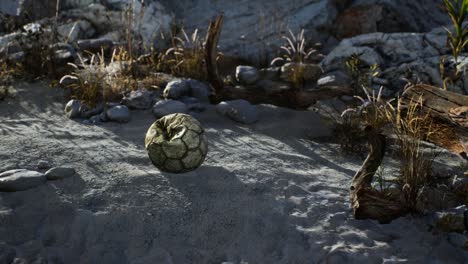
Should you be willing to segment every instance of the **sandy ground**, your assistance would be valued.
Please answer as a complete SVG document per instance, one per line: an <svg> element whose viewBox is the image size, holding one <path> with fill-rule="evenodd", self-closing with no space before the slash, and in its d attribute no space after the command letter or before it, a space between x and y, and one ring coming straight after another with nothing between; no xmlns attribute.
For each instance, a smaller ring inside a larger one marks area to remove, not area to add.
<svg viewBox="0 0 468 264"><path fill-rule="evenodd" d="M210 148L206 162L196 171L179 175L162 173L152 166L144 148L144 133L155 119L149 111L132 111L132 122L125 124L107 123L101 126L89 126L67 119L63 113L65 98L61 91L41 84L23 84L16 84L17 94L14 98L0 103L0 171L13 168L33 168L39 160L48 160L54 165L70 165L77 169L78 175L61 181L50 182L36 189L14 193L0 193L0 263L9 254L15 254L20 263L319 263L468 263L468 252L452 246L445 235L429 230L423 219L409 217L397 220L387 225L381 225L374 221L359 221L352 219L348 201L348 188L351 178L362 162L359 158L351 158L341 155L336 145L311 138L328 135L329 131L315 113L295 111L268 106L259 106L260 114L258 123L250 126L240 125L218 115L212 108L197 116L206 129ZM448 155L445 163L456 166L459 161ZM387 171L392 171L391 159Z"/></svg>

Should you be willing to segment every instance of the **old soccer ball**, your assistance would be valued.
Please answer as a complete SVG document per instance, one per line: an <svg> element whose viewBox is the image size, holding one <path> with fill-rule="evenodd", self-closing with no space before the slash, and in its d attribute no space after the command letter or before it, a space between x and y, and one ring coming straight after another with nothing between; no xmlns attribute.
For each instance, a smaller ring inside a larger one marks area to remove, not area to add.
<svg viewBox="0 0 468 264"><path fill-rule="evenodd" d="M199 167L205 159L208 151L208 142L201 124L195 119L189 115L183 114L171 114L161 118L151 125L146 134L145 141L145 147L153 164L162 171L174 173L181 173L191 171Z"/></svg>

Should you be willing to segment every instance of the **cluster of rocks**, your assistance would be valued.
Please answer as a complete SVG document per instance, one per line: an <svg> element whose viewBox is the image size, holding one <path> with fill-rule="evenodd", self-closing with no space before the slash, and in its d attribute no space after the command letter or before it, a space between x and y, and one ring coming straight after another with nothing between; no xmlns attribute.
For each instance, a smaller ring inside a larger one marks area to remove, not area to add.
<svg viewBox="0 0 468 264"><path fill-rule="evenodd" d="M0 55L7 58L13 63L24 61L29 52L37 52L47 47L55 54L54 63L64 66L68 62L77 62L77 54L87 51L96 52L104 51L124 45L125 40L125 29L128 24L132 26L133 38L143 46L150 47L154 46L165 47L166 40L161 38L161 34L168 35L172 18L162 5L157 2L150 2L144 6L138 1L134 1L131 9L128 1L113 1L103 5L93 1L61 1L62 8L57 19L51 18L56 12L49 12L50 7L36 8L36 3L39 7L43 2L47 5L52 1L37 1L29 5L24 1L8 1L0 6L0 13L7 12L18 19L26 14L29 16L30 9L38 9L34 16L38 15L34 23L28 23L15 32L0 32ZM122 18L128 10L132 11L127 20ZM0 15L0 26L3 22L4 18ZM13 4L17 8L10 8Z"/></svg>
<svg viewBox="0 0 468 264"><path fill-rule="evenodd" d="M76 99L70 100L65 107L65 114L72 119L82 119L85 124L99 124L105 122L111 122L126 123L131 120L131 110L147 110L151 109L154 116L158 119L171 114L179 113L195 115L206 110L209 106L211 91L211 87L206 83L192 79L174 79L168 83L163 91L162 95L154 91L144 89L140 89L124 93L123 98L120 103L111 103L99 104L94 107L90 107ZM256 107L245 100L233 100L231 101L223 101L216 106L217 112L237 122L247 124L251 124L257 121L257 111Z"/></svg>
<svg viewBox="0 0 468 264"><path fill-rule="evenodd" d="M453 75L453 71L457 66L463 72L468 60L466 54L462 54L459 58L459 62L457 65L451 54L451 50L447 44L447 31L443 28L437 28L427 33L375 33L363 35L344 40L326 56L321 65L326 72L339 71L344 71L346 68L346 61L351 55L355 55L363 62L365 67L377 66L378 76L371 76L369 83L376 91L383 85L385 95L389 97L395 96L399 94L408 82L431 84L442 88L444 81L440 69L442 64L444 66L446 75ZM448 88L460 93L466 93L465 87L467 87L466 77Z"/></svg>
<svg viewBox="0 0 468 264"><path fill-rule="evenodd" d="M48 181L60 180L74 176L76 172L74 168L66 166L62 166L50 168L51 167L47 161L40 161L36 166L37 170L19 169L8 170L0 173L0 192L13 192L22 191L34 188L44 184Z"/></svg>

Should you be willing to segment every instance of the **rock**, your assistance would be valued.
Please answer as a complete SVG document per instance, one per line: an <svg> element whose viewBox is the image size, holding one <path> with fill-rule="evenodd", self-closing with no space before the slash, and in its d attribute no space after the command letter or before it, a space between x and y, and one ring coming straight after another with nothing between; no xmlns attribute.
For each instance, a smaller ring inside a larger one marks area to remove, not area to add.
<svg viewBox="0 0 468 264"><path fill-rule="evenodd" d="M45 178L46 176L47 180L58 180L67 178L72 176L75 175L76 172L74 168L68 167L55 167L53 168L52 168L45 173Z"/></svg>
<svg viewBox="0 0 468 264"><path fill-rule="evenodd" d="M198 98L192 97L183 97L179 99L182 102L188 107L188 111L202 112L203 111L206 109L206 106L197 99Z"/></svg>
<svg viewBox="0 0 468 264"><path fill-rule="evenodd" d="M68 102L65 107L65 112L68 118L74 119L75 118L79 118L81 114L80 113L81 106L82 106L80 101L73 99Z"/></svg>
<svg viewBox="0 0 468 264"><path fill-rule="evenodd" d="M44 160L40 160L37 164L37 168L40 170L50 169L49 168L51 167L49 162Z"/></svg>
<svg viewBox="0 0 468 264"><path fill-rule="evenodd" d="M0 173L0 192L12 192L21 191L33 188L41 185L46 182L46 178L44 174L39 172L22 169L12 170Z"/></svg>
<svg viewBox="0 0 468 264"><path fill-rule="evenodd" d="M256 86L261 89L267 93L274 93L278 92L292 89L292 87L290 83L278 81L268 80L261 80L256 83Z"/></svg>
<svg viewBox="0 0 468 264"><path fill-rule="evenodd" d="M89 22L85 20L79 20L74 22L58 26L57 31L59 35L63 38L65 42L72 43L76 42L79 39L87 39L91 37L95 34L95 30Z"/></svg>
<svg viewBox="0 0 468 264"><path fill-rule="evenodd" d="M197 80L189 79L187 81L190 88L190 92L189 96L195 98L204 103L210 102L209 101L209 97L211 94L211 89L209 85L203 82Z"/></svg>
<svg viewBox="0 0 468 264"><path fill-rule="evenodd" d="M6 35L0 36L0 55L4 55L3 56L21 52L23 52L23 49L19 42L21 41L18 41L24 39L27 37L27 33L15 32Z"/></svg>
<svg viewBox="0 0 468 264"><path fill-rule="evenodd" d="M89 118L89 122L92 124L97 125L101 124L103 122L101 118L101 114L100 114L93 116Z"/></svg>
<svg viewBox="0 0 468 264"><path fill-rule="evenodd" d="M341 71L332 71L321 77L317 80L317 84L318 88L320 88L330 86L337 86L350 85L351 83L351 79L345 72Z"/></svg>
<svg viewBox="0 0 468 264"><path fill-rule="evenodd" d="M208 142L203 128L199 122L191 116L184 114L172 114L165 116L154 123L148 130L145 137L145 147L152 162L156 167L163 171L174 173L181 173L191 171L199 167L205 159L208 151Z"/></svg>
<svg viewBox="0 0 468 264"><path fill-rule="evenodd" d="M61 49L63 50L57 50L53 53L55 53L54 58L54 62L59 65L65 65L70 62L73 62L75 58L75 54L69 51L70 50L65 50Z"/></svg>
<svg viewBox="0 0 468 264"><path fill-rule="evenodd" d="M154 92L149 91L145 89L140 89L138 90L129 92L124 94L124 96L121 103L127 106L131 109L139 109L143 110L152 108L153 100L155 95Z"/></svg>
<svg viewBox="0 0 468 264"><path fill-rule="evenodd" d="M251 124L257 122L258 115L256 107L245 100L240 99L238 100L226 101L222 102L216 106L217 112L228 117L234 121L246 124Z"/></svg>
<svg viewBox="0 0 468 264"><path fill-rule="evenodd" d="M108 109L106 112L106 115L109 120L121 123L126 123L130 121L131 117L130 112L127 106L122 105L118 105Z"/></svg>
<svg viewBox="0 0 468 264"><path fill-rule="evenodd" d="M242 84L251 85L258 81L259 77L259 73L257 69L255 67L247 66L238 66L236 69L236 79Z"/></svg>
<svg viewBox="0 0 468 264"><path fill-rule="evenodd" d="M210 87L206 84L202 82L196 80L190 79L177 79L169 82L164 90L163 94L166 99L179 99L185 96L192 97L196 98L202 102L209 102L209 97L211 93Z"/></svg>
<svg viewBox="0 0 468 264"><path fill-rule="evenodd" d="M75 3L69 6L75 8L66 11L64 15L89 21L95 27L96 31L102 35L109 32L114 32L127 27L127 23L126 19L122 19L122 11L128 10L129 3L133 4L131 9L133 12L132 17L135 19L131 22L133 35L135 39L142 39L142 46L151 47L156 46L161 49L167 46L167 40L162 39L160 35L170 35L171 26L173 23L173 15L158 1L151 1L142 3L139 1L113 1L108 6L114 8L117 6L122 6L116 10L110 10L103 5L94 3L90 5L86 2L82 4L77 1L73 0Z"/></svg>
<svg viewBox="0 0 468 264"><path fill-rule="evenodd" d="M302 63L287 63L281 67L281 79L285 81L292 82L299 79L303 81L316 81L323 72L323 71L319 65Z"/></svg>
<svg viewBox="0 0 468 264"><path fill-rule="evenodd" d="M455 194L456 194L460 201L465 202L463 203L468 204L468 178L456 178L452 184L452 188Z"/></svg>
<svg viewBox="0 0 468 264"><path fill-rule="evenodd" d="M0 13L8 14L14 16L27 17L27 21L35 21L43 18L55 16L56 4L56 0L2 0L0 3Z"/></svg>
<svg viewBox="0 0 468 264"><path fill-rule="evenodd" d="M183 96L188 96L190 93L190 86L187 80L182 79L178 79L172 81L167 84L165 89L164 90L163 94L166 99L176 99L176 100L182 97Z"/></svg>
<svg viewBox="0 0 468 264"><path fill-rule="evenodd" d="M440 73L440 61L442 56L444 56L448 68L454 65L453 58L448 56L448 51L445 44L447 33L438 28L426 33L375 33L359 36L344 40L328 54L321 64L325 71L329 72L335 70L346 70L345 62L352 54L357 54L365 66L363 67L369 67L373 65L378 65L379 75L373 78L373 83L391 90L390 94L401 91L408 81L416 83L421 82L441 87L443 82Z"/></svg>
<svg viewBox="0 0 468 264"><path fill-rule="evenodd" d="M110 120L108 118L106 112L101 112L103 113L99 114L99 117L102 122L106 122Z"/></svg>
<svg viewBox="0 0 468 264"><path fill-rule="evenodd" d="M111 41L112 40L99 38L100 39L86 39L78 40L77 43L78 48L82 51L99 52L101 52L101 50L110 50L113 46L113 42Z"/></svg>
<svg viewBox="0 0 468 264"><path fill-rule="evenodd" d="M270 21L260 14L273 14L278 18L288 18L288 25L295 34L304 28L307 39L323 43L324 49L332 48L342 39L373 32L426 32L437 26L449 24L449 18L439 6L443 1L416 0L412 1L400 0L361 0L357 1L343 0L290 1L286 0L260 1L251 1L244 6L234 1L211 1L193 0L189 6L186 1L171 2L168 6L172 9L175 15L175 20L183 20L185 28L200 28L200 25L207 25L210 19L221 12L225 13L223 33L220 39L220 51L227 55L244 58L250 61L261 61L265 54L271 54L278 51L283 42L278 36L278 27L274 26L273 17Z"/></svg>
<svg viewBox="0 0 468 264"><path fill-rule="evenodd" d="M261 79L268 80L277 81L280 79L281 67L270 67L268 68L263 68L259 70L259 75Z"/></svg>
<svg viewBox="0 0 468 264"><path fill-rule="evenodd" d="M33 34L38 33L42 30L44 30L41 24L39 23L29 23L23 26L23 30L27 32L25 33Z"/></svg>
<svg viewBox="0 0 468 264"><path fill-rule="evenodd" d="M160 118L167 115L177 113L187 113L189 110L186 104L182 103L182 102L170 99L166 99L168 100L162 100L157 102L153 107L153 114L158 118Z"/></svg>
<svg viewBox="0 0 468 264"><path fill-rule="evenodd" d="M81 117L85 118L89 118L93 116L98 115L104 111L104 106L103 104L99 104L92 108L90 108L86 105L82 105L80 108L80 113Z"/></svg>
<svg viewBox="0 0 468 264"><path fill-rule="evenodd" d="M17 52L9 55L8 57L8 61L11 63L19 63L23 61L26 55L26 53L21 51L22 52Z"/></svg>

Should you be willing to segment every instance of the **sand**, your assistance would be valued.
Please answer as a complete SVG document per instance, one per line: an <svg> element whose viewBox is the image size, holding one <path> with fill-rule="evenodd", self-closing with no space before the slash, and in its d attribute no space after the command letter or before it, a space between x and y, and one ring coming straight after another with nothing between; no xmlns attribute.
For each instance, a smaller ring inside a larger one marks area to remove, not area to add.
<svg viewBox="0 0 468 264"><path fill-rule="evenodd" d="M0 103L0 171L15 168L34 168L39 160L48 160L53 165L70 165L78 171L76 176L62 180L50 182L37 188L17 193L0 193L0 264L16 256L18 263L318 263L468 263L468 252L449 243L448 235L430 230L424 219L410 216L399 219L385 226L373 221L353 220L348 201L348 188L351 178L362 163L361 158L343 156L337 145L320 138L331 134L325 122L313 111L301 112L264 105L259 106L259 122L253 125L240 125L216 113L213 107L196 116L205 128L209 142L209 153L202 167L192 172L179 175L159 172L151 163L144 148L144 134L155 119L150 111L132 111L132 120L127 124L106 123L100 126L89 126L66 118L63 111L66 101L64 92L41 83L17 83L15 97ZM456 167L460 161L446 152L439 158L449 166ZM385 170L389 173L396 173L395 161L389 159Z"/></svg>

